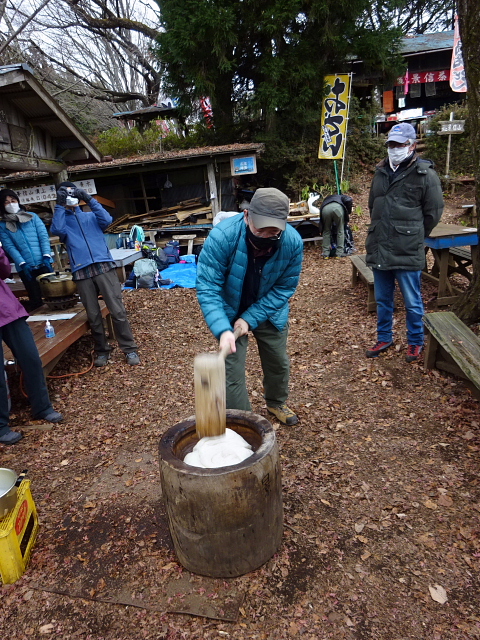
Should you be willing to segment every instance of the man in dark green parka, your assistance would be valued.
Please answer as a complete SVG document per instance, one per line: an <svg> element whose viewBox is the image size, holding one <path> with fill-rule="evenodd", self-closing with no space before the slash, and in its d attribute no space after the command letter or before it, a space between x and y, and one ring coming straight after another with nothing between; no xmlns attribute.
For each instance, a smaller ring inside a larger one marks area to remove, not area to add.
<svg viewBox="0 0 480 640"><path fill-rule="evenodd" d="M420 288L421 272L425 264L424 240L440 220L444 205L440 181L431 161L420 159L416 152L416 135L414 127L406 122L392 126L387 141L388 157L379 163L372 182L369 199L371 222L366 240L367 264L373 269L377 315L377 343L365 353L368 358L376 357L393 345L393 299L396 280L400 288L405 302L408 346L406 361L411 362L418 358L423 348L424 336L422 319L424 311Z"/></svg>

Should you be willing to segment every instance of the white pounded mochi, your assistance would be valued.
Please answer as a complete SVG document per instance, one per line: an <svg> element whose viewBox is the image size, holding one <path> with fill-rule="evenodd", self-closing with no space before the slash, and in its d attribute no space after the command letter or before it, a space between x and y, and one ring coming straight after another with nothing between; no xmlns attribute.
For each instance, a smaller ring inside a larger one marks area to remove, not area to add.
<svg viewBox="0 0 480 640"><path fill-rule="evenodd" d="M184 461L187 465L203 468L216 468L238 464L253 454L252 447L244 438L234 431L227 428L224 435L201 438L190 453L185 456Z"/></svg>

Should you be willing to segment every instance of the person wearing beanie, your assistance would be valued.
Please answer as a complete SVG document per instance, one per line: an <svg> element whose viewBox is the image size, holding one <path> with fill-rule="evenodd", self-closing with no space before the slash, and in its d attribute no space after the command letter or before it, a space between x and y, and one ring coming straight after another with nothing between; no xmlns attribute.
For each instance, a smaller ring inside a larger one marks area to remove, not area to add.
<svg viewBox="0 0 480 640"><path fill-rule="evenodd" d="M36 279L37 275L52 272L53 261L48 233L43 222L35 213L27 212L19 202L19 196L12 190L3 188L0 192L0 240L7 254L15 264L18 273L24 285L28 295L29 301L26 306L30 312L43 305L40 286Z"/></svg>
<svg viewBox="0 0 480 640"><path fill-rule="evenodd" d="M94 344L95 357L94 364L98 367L104 366L108 363L111 347L106 338L98 296L101 295L111 315L116 339L126 358L126 362L131 365L139 365L140 361L122 297L121 286L117 275L115 263L105 241L104 230L112 223L112 217L91 195L71 182L65 180L57 188L57 201L51 227L51 233L59 236L66 247L74 280L79 294L86 311ZM83 211L79 205L79 201L84 201L91 210Z"/></svg>
<svg viewBox="0 0 480 640"><path fill-rule="evenodd" d="M31 330L26 321L28 314L16 298L8 286L3 280L11 275L10 263L4 251L0 247L0 444L7 445L13 445L22 439L22 434L16 431L12 431L9 426L9 409L8 390L5 376L2 340L6 343L12 352L22 371L26 390L34 418L41 419L54 423L62 422L63 415L53 409L49 396L41 360Z"/></svg>
<svg viewBox="0 0 480 640"><path fill-rule="evenodd" d="M289 200L285 194L274 188L259 188L244 212L223 220L212 229L199 256L197 271L197 297L207 325L220 344L230 354L226 359L226 405L228 409L252 411L246 386L245 367L249 331L253 334L258 347L263 373L263 387L267 411L288 427L298 422L298 417L287 405L289 378L289 360L287 351L289 300L296 290L302 266L303 242L297 231L286 222L289 212ZM236 342L234 331L240 334Z"/></svg>

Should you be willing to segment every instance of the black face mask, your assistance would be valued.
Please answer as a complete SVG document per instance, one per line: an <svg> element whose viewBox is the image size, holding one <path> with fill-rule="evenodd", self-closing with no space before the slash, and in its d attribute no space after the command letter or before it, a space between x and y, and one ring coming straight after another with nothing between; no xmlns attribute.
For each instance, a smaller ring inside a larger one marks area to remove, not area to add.
<svg viewBox="0 0 480 640"><path fill-rule="evenodd" d="M265 238L257 236L253 234L250 228L247 223L247 239L256 249L261 250L265 250L273 248L277 248L280 241L282 232L279 230L279 235L269 238Z"/></svg>

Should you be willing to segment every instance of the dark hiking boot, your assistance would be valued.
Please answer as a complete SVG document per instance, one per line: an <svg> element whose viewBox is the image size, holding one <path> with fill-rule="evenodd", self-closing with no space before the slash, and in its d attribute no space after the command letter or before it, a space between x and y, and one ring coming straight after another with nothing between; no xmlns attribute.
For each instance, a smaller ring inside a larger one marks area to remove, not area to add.
<svg viewBox="0 0 480 640"><path fill-rule="evenodd" d="M423 349L423 345L408 345L407 351L407 355L405 357L406 363L410 363L418 359L419 356Z"/></svg>
<svg viewBox="0 0 480 640"><path fill-rule="evenodd" d="M97 355L94 361L94 366L99 367L101 367L106 366L109 360L109 354L100 354L98 355Z"/></svg>
<svg viewBox="0 0 480 640"><path fill-rule="evenodd" d="M387 342L377 341L371 350L366 350L365 354L367 358L371 358L378 357L381 353L385 351L389 348L394 345L393 341Z"/></svg>
<svg viewBox="0 0 480 640"><path fill-rule="evenodd" d="M140 363L140 359L137 353L135 352L131 352L126 354L126 362L130 365L139 365Z"/></svg>
<svg viewBox="0 0 480 640"><path fill-rule="evenodd" d="M63 415L56 411L54 410L47 414L47 415L43 416L43 419L49 422L54 423L58 423L63 421Z"/></svg>
<svg viewBox="0 0 480 640"><path fill-rule="evenodd" d="M18 442L23 437L21 433L10 430L9 431L0 437L0 443L6 445L12 445Z"/></svg>
<svg viewBox="0 0 480 640"><path fill-rule="evenodd" d="M44 420L53 423L57 423L62 422L64 418L62 414L52 409L46 413L39 415L34 416L35 421L36 420Z"/></svg>

